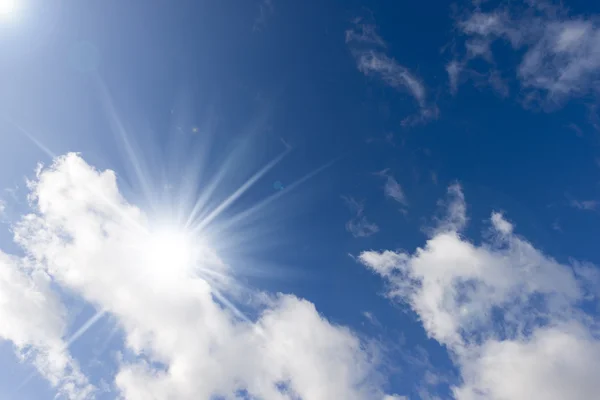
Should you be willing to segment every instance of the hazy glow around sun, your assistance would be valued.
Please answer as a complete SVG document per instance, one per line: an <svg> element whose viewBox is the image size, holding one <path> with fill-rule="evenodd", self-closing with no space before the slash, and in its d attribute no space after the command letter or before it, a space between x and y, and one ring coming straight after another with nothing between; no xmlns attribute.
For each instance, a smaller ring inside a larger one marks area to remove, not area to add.
<svg viewBox="0 0 600 400"><path fill-rule="evenodd" d="M151 233L147 245L147 252L148 262L152 269L164 269L165 273L171 273L177 275L184 274L193 268L194 260L194 247L198 244L193 243L190 237L184 232L174 229L161 229Z"/></svg>
<svg viewBox="0 0 600 400"><path fill-rule="evenodd" d="M17 7L17 0L0 0L0 16L8 16L12 14L16 11Z"/></svg>

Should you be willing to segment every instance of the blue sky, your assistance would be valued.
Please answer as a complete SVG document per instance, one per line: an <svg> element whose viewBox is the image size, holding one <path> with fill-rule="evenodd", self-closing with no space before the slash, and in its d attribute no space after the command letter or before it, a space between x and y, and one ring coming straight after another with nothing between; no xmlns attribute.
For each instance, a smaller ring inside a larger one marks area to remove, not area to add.
<svg viewBox="0 0 600 400"><path fill-rule="evenodd" d="M600 234L600 102L600 6L585 1L455 2L418 3L373 1L70 1L0 0L0 399L330 399L423 400L592 399L600 389L595 373L600 368L599 275L596 239Z"/></svg>

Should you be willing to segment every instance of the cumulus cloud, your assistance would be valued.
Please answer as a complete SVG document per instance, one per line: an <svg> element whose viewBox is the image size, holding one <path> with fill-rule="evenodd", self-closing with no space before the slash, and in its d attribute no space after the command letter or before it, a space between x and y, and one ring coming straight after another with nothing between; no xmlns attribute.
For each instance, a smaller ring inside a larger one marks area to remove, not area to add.
<svg viewBox="0 0 600 400"><path fill-rule="evenodd" d="M94 390L68 352L67 343L63 338L66 332L66 311L62 305L58 296L50 288L51 278L44 272L29 264L28 260L11 256L0 251L0 332L0 339L12 342L19 358L32 363L43 377L67 399L84 399Z"/></svg>
<svg viewBox="0 0 600 400"><path fill-rule="evenodd" d="M379 227L374 223L370 222L364 214L364 204L351 197L347 197L343 196L342 198L350 210L355 215L346 224L346 230L351 233L355 237L367 237L379 232Z"/></svg>
<svg viewBox="0 0 600 400"><path fill-rule="evenodd" d="M492 400L522 400L534 398L555 399L593 399L600 389L600 384L593 374L600 368L600 333L597 321L580 306L585 302L597 302L597 280L592 283L589 278L590 274L577 272L581 265L564 265L544 254L527 241L514 233L514 227L501 213L492 213L490 220L490 231L483 242L475 245L460 234L467 220L465 200L460 185L450 186L446 217L438 220L438 226L424 245L412 253L395 251L365 251L357 258L367 267L382 277L387 283L387 296L393 301L409 305L418 316L428 335L447 348L461 373L462 382L451 389L457 400L487 399ZM596 267L585 267L588 272L597 271Z"/></svg>
<svg viewBox="0 0 600 400"><path fill-rule="evenodd" d="M504 43L518 55L519 62L512 72L520 83L526 102L536 102L547 108L560 107L571 98L580 97L600 89L597 82L600 75L600 27L596 18L587 16L571 16L565 9L542 2L528 2L524 4L513 3L509 5L490 8L480 4L457 20L457 28L462 35L464 50L462 55L447 65L451 88L455 90L460 81L459 77L473 72L468 66L471 60L479 58L487 61L490 66L489 72L497 73L497 66L491 46L497 42Z"/></svg>
<svg viewBox="0 0 600 400"><path fill-rule="evenodd" d="M367 76L378 78L391 87L399 91L408 92L415 100L419 108L419 113L405 118L401 124L409 126L425 123L438 117L439 111L437 106L429 101L424 83L411 71L386 54L386 44L378 34L375 26L359 19L354 22L353 27L345 32L346 41L356 61L358 70Z"/></svg>
<svg viewBox="0 0 600 400"><path fill-rule="evenodd" d="M97 171L75 153L55 159L52 167L41 169L30 187L34 212L23 217L14 228L16 241L27 252L30 265L5 255L0 256L0 337L13 342L17 348L33 355L33 362L47 379L74 399L92 398L92 390L68 352L63 337L66 311L50 288L50 282L78 295L90 304L110 314L123 331L123 351L133 356L122 357L113 377L102 377L113 382L123 399L232 399L247 396L268 399L382 399L386 394L381 390L382 378L378 372L377 347L361 339L348 328L332 324L319 314L312 303L291 295L250 292L254 318L247 317L233 305L226 293L233 293L228 266L210 249L196 243L191 251L196 263L181 264L184 248L169 242L178 250L156 259L156 249L164 245L154 237L154 224L143 211L126 201L119 191L113 171Z"/></svg>

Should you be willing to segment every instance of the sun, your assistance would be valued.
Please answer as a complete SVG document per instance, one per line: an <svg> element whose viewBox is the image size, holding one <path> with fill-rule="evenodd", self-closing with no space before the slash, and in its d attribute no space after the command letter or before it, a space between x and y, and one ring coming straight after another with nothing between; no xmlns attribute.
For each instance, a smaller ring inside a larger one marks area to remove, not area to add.
<svg viewBox="0 0 600 400"><path fill-rule="evenodd" d="M184 275L193 267L194 261L194 249L197 243L193 243L190 236L185 232L178 229L160 229L151 233L146 244L146 251L148 266L154 270L163 270L165 274Z"/></svg>
<svg viewBox="0 0 600 400"><path fill-rule="evenodd" d="M0 0L0 16L5 17L9 16L15 13L15 12L17 8L17 0Z"/></svg>
<svg viewBox="0 0 600 400"><path fill-rule="evenodd" d="M192 232L184 227L173 224L157 223L141 234L136 233L134 240L134 256L140 267L141 278L156 288L165 289L171 289L185 283L200 279L213 282L225 280L228 276L228 268L226 263L221 259L206 236Z"/></svg>

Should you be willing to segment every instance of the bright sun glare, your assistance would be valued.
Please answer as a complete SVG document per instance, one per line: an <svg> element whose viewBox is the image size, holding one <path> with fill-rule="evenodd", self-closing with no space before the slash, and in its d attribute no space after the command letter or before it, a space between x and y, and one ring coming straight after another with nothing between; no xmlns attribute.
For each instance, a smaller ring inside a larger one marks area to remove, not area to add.
<svg viewBox="0 0 600 400"><path fill-rule="evenodd" d="M0 16L8 16L14 13L17 7L17 0L0 0Z"/></svg>
<svg viewBox="0 0 600 400"><path fill-rule="evenodd" d="M167 273L176 275L185 274L193 268L194 260L194 246L189 236L184 232L173 229L161 229L151 234L147 247L147 254L150 267L155 270L163 270Z"/></svg>

